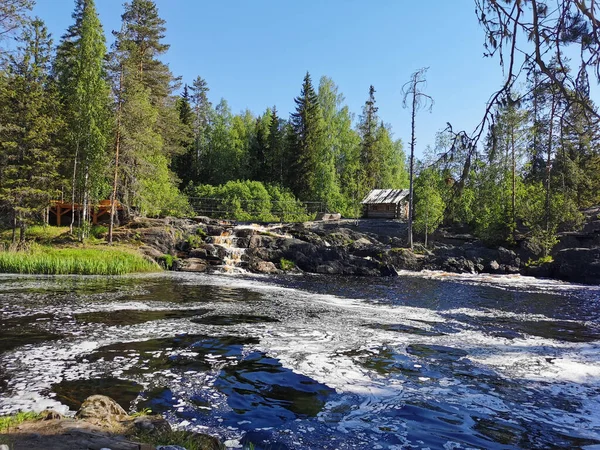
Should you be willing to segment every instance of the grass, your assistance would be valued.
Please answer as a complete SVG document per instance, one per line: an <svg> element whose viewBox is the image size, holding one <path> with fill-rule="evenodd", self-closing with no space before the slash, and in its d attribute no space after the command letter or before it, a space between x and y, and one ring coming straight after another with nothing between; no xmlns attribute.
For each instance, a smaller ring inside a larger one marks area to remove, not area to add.
<svg viewBox="0 0 600 450"><path fill-rule="evenodd" d="M86 247L74 247L58 248L35 244L27 251L0 251L0 273L39 274L47 274L51 275L66 274L91 275L120 275L141 272L154 272L160 270L157 264L146 259L132 250L125 248L111 248L99 246L90 248Z"/></svg>
<svg viewBox="0 0 600 450"><path fill-rule="evenodd" d="M69 231L69 227L60 227L41 225L34 225L26 228L25 240L29 241L33 241L41 243L48 243L68 233ZM8 243L12 240L12 229L8 229L0 231L0 241ZM17 230L17 240L19 237L19 230Z"/></svg>
<svg viewBox="0 0 600 450"><path fill-rule="evenodd" d="M10 429L15 427L27 421L37 420L41 417L38 413L30 412L20 412L16 414L8 416L0 417L0 433L4 433Z"/></svg>

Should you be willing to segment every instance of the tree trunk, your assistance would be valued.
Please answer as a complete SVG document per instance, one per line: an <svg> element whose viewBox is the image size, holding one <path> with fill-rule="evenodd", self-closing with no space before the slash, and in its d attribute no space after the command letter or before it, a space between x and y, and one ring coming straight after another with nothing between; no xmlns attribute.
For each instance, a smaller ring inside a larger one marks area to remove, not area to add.
<svg viewBox="0 0 600 450"><path fill-rule="evenodd" d="M25 242L26 226L22 219L19 225L19 240L20 244L24 243Z"/></svg>
<svg viewBox="0 0 600 450"><path fill-rule="evenodd" d="M17 222L17 218L16 211L13 210L12 231L12 243L15 244L16 242L16 236Z"/></svg>
<svg viewBox="0 0 600 450"><path fill-rule="evenodd" d="M413 95L411 121L411 150L410 159L409 192L408 230L408 244L410 249L413 250L413 195L414 161L414 151L416 142L415 131L415 122L417 94L417 78L415 77L413 81Z"/></svg>
<svg viewBox="0 0 600 450"><path fill-rule="evenodd" d="M511 146L512 184L512 188L511 221L511 229L513 240L514 242L516 235L516 157L515 146L514 125L511 129Z"/></svg>
<svg viewBox="0 0 600 450"><path fill-rule="evenodd" d="M77 164L79 154L78 156L79 150L79 139L76 145L76 151L73 164L72 186L71 207L71 221L69 229L69 232L72 236L74 227L75 217L75 208L76 186Z"/></svg>
<svg viewBox="0 0 600 450"><path fill-rule="evenodd" d="M87 226L89 223L89 219L90 215L89 210L90 206L89 185L88 187L89 179L89 166L86 166L84 176L83 196L82 209L82 221L84 226L81 229L81 241L87 237Z"/></svg>
<svg viewBox="0 0 600 450"><path fill-rule="evenodd" d="M113 244L113 238L114 222L116 210L116 205L115 207L118 182L119 159L121 132L121 123L122 105L121 101L122 97L123 71L123 67L121 66L119 81L118 103L117 118L117 124L115 146L115 165L113 181L113 187L111 195L110 221L108 235L108 243Z"/></svg>
<svg viewBox="0 0 600 450"><path fill-rule="evenodd" d="M550 232L550 219L551 211L550 213L551 201L551 161L553 142L553 130L556 105L555 97L553 94L552 98L551 111L549 125L549 133L547 150L546 173L546 201L545 207L546 211L545 218L545 226L547 238ZM546 255L550 252L545 242L545 251Z"/></svg>
<svg viewBox="0 0 600 450"><path fill-rule="evenodd" d="M428 245L428 211L427 209L425 224L425 236L424 245L426 249Z"/></svg>

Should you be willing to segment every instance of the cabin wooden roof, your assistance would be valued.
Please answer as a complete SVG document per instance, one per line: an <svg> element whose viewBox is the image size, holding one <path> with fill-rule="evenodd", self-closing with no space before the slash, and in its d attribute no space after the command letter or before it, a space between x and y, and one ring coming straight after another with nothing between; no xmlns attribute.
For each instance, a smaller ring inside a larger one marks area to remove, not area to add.
<svg viewBox="0 0 600 450"><path fill-rule="evenodd" d="M406 198L409 194L409 189L374 189L362 200L361 204L397 204Z"/></svg>

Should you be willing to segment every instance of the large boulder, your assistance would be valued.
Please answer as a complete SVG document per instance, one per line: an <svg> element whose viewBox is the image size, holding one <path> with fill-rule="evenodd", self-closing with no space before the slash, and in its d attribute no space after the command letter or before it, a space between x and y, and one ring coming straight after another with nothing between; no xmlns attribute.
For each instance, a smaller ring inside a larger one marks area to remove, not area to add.
<svg viewBox="0 0 600 450"><path fill-rule="evenodd" d="M250 237L248 248L260 248L258 247L267 248L277 248L278 246L277 244L278 238L274 236L256 234Z"/></svg>
<svg viewBox="0 0 600 450"><path fill-rule="evenodd" d="M385 264L389 264L397 270L403 270L418 271L422 270L425 261L425 257L421 255L417 255L408 249L400 248L395 248L388 251L383 255L382 260Z"/></svg>
<svg viewBox="0 0 600 450"><path fill-rule="evenodd" d="M109 397L101 395L94 395L89 397L85 400L76 414L75 417L79 419L91 420L106 423L119 422L128 419L128 414L119 404Z"/></svg>
<svg viewBox="0 0 600 450"><path fill-rule="evenodd" d="M474 262L462 256L457 257L451 256L449 257L441 256L427 262L424 267L431 270L440 270L452 273L476 273L478 268Z"/></svg>
<svg viewBox="0 0 600 450"><path fill-rule="evenodd" d="M600 284L600 247L596 248L570 248L559 251L555 256L554 261L554 275L561 279L574 282L579 282L595 284Z"/></svg>
<svg viewBox="0 0 600 450"><path fill-rule="evenodd" d="M200 273L208 271L209 264L206 260L198 258L187 258L180 261L180 265L178 266L178 270L184 272L200 272Z"/></svg>
<svg viewBox="0 0 600 450"><path fill-rule="evenodd" d="M273 262L268 261L264 261L256 259L252 261L249 265L249 269L253 272L267 274L276 274L280 272L277 268Z"/></svg>

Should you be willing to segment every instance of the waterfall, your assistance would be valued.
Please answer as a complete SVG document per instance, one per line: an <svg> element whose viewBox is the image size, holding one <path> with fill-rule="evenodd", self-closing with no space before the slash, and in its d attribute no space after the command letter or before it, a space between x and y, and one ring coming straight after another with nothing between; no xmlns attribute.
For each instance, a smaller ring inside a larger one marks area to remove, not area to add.
<svg viewBox="0 0 600 450"><path fill-rule="evenodd" d="M241 248L236 246L237 237L229 231L225 231L221 233L221 235L212 237L212 244L223 249L225 253L222 265L218 266L221 272L226 273L243 273L247 272L239 266L242 262L242 257L246 250L246 248Z"/></svg>

